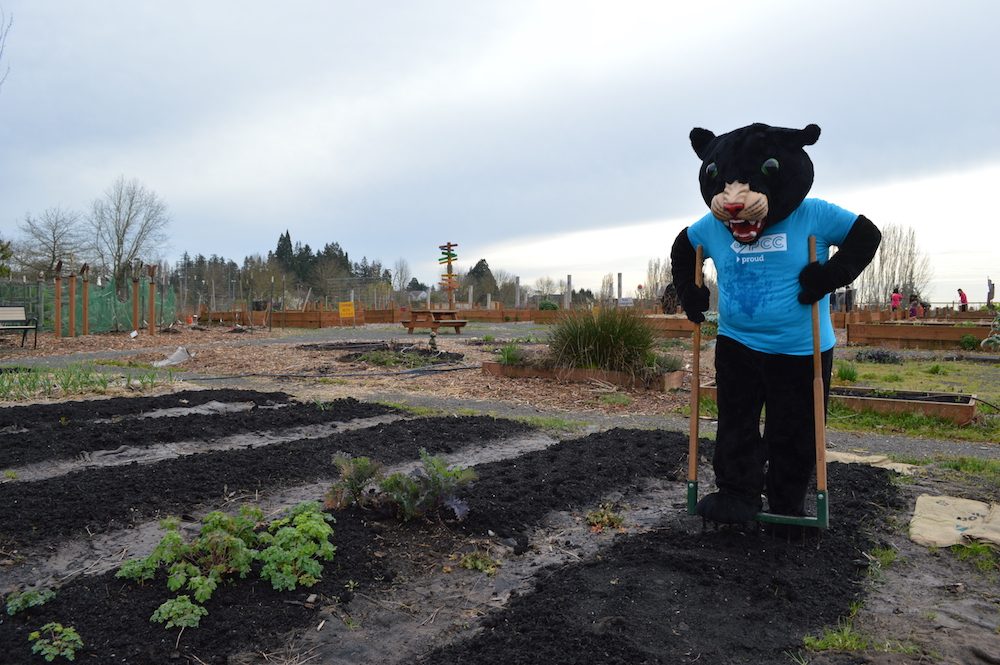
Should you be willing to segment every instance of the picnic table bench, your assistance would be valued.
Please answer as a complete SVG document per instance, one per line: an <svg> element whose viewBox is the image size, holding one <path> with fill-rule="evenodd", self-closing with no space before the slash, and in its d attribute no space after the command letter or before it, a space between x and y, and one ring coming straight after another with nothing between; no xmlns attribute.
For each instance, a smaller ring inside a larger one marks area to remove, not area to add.
<svg viewBox="0 0 1000 665"><path fill-rule="evenodd" d="M21 346L24 346L28 332L34 330L34 348L37 348L37 334L38 324L37 319L26 316L25 310L23 306L0 306L0 332L21 332L22 336Z"/></svg>
<svg viewBox="0 0 1000 665"><path fill-rule="evenodd" d="M435 332L441 327L454 327L456 334L460 334L461 328L467 324L467 320L461 320L457 318L457 310L411 310L411 316L410 320L401 322L407 329L408 333L412 334L415 328L429 328Z"/></svg>

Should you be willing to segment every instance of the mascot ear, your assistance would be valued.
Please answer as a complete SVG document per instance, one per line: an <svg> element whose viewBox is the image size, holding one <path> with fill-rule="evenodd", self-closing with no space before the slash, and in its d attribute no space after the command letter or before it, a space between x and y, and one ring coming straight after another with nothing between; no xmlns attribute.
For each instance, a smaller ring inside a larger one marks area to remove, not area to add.
<svg viewBox="0 0 1000 665"><path fill-rule="evenodd" d="M714 133L706 129L700 128L693 128L690 133L690 140L693 148L700 159L705 159L707 146L716 138Z"/></svg>
<svg viewBox="0 0 1000 665"><path fill-rule="evenodd" d="M821 131L819 126L815 124L809 124L799 132L799 139L801 142L802 146L811 145L815 144L818 140Z"/></svg>

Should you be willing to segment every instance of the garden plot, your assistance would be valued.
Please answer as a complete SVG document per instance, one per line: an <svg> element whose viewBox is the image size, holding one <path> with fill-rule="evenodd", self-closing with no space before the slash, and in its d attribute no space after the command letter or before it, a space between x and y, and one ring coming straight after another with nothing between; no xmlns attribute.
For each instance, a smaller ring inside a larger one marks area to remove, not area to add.
<svg viewBox="0 0 1000 665"><path fill-rule="evenodd" d="M479 478L461 492L470 512L461 523L445 516L400 523L380 510L336 510L332 541L338 549L315 586L280 592L254 575L218 585L199 628L165 630L148 619L169 596L163 571L144 585L116 578L113 570L78 560L55 579L68 578L53 600L0 621L0 650L6 663L34 663L27 634L50 621L74 627L84 641L76 660L101 663L274 662L273 653L325 662L474 662L785 663L801 650L803 636L837 623L863 595L867 552L897 498L886 471L831 464L830 483L834 527L806 547L754 531L707 531L683 514L686 438L683 434L619 429L556 443L522 424L481 417L402 419L306 440L283 441L256 448L214 451L150 463L81 470L46 480L5 483L0 489L5 518L0 525L0 547L7 566L0 566L0 591L25 580L35 561L66 542L102 544L106 560L146 555L159 534L149 520L168 514L182 517L184 534L207 509L262 502L268 515L303 498L317 499L337 474L333 454L366 455L396 469L416 461L421 449L475 469ZM603 506L623 515L625 530L591 534L582 516ZM463 556L475 552L499 567L495 576L462 568ZM344 408L343 421L357 419L352 406L333 401L324 413ZM147 421L182 427L187 418L160 418ZM124 428L141 420L116 422L112 407L101 414ZM264 413L291 413L292 405ZM196 440L196 432L187 431L181 440Z"/></svg>

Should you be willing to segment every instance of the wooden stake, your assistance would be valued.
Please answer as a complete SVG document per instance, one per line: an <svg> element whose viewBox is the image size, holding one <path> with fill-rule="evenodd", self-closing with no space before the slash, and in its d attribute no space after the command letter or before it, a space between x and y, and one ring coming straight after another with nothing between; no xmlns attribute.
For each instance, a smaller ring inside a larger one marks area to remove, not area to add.
<svg viewBox="0 0 1000 665"><path fill-rule="evenodd" d="M700 391L700 361L701 327L698 323L692 332L692 363L690 417L688 481L696 485L698 477L698 446ZM696 248L695 286L701 288L702 282L703 246L699 244ZM694 508L689 505L689 509Z"/></svg>

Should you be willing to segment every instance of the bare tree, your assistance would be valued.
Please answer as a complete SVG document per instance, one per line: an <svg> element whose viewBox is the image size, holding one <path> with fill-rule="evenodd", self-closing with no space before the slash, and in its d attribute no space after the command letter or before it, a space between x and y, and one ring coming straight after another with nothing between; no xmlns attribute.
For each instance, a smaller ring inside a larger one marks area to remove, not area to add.
<svg viewBox="0 0 1000 665"><path fill-rule="evenodd" d="M647 274L644 286L646 297L656 301L661 297L666 287L671 281L671 266L669 256L665 259L656 258L648 260Z"/></svg>
<svg viewBox="0 0 1000 665"><path fill-rule="evenodd" d="M89 220L93 234L93 251L103 266L115 279L119 298L125 300L128 296L127 278L130 273L130 267L143 253L154 253L166 239L165 230L169 220L165 203L152 191L147 189L136 179L126 180L124 176L119 176L102 197L93 202Z"/></svg>
<svg viewBox="0 0 1000 665"><path fill-rule="evenodd" d="M616 297L615 292L615 278L613 273L607 273L602 278L599 296L598 299L601 304L606 306L614 302Z"/></svg>
<svg viewBox="0 0 1000 665"><path fill-rule="evenodd" d="M547 300L550 294L556 289L557 285L555 281L549 276L537 278L535 282L535 292L538 294L543 296L543 299Z"/></svg>
<svg viewBox="0 0 1000 665"><path fill-rule="evenodd" d="M933 274L929 257L922 252L917 242L915 230L908 226L889 224L882 228L882 241L872 262L862 273L856 283L856 302L884 306L888 306L893 288L899 288L906 298L912 294L919 296L925 292Z"/></svg>
<svg viewBox="0 0 1000 665"><path fill-rule="evenodd" d="M398 293L403 293L412 278L412 274L408 263L404 258L400 257L394 263L392 274L392 283L394 291Z"/></svg>
<svg viewBox="0 0 1000 665"><path fill-rule="evenodd" d="M80 213L59 208L49 208L36 217L26 214L24 220L18 225L22 236L17 244L17 259L22 269L34 273L42 272L51 273L58 260L63 259L74 265L81 256L83 245L80 234Z"/></svg>
<svg viewBox="0 0 1000 665"><path fill-rule="evenodd" d="M6 41L10 30L12 26L13 16L8 17L1 8L0 10L0 61L2 61L6 46ZM0 86L1 88L10 70L9 65L0 75Z"/></svg>

